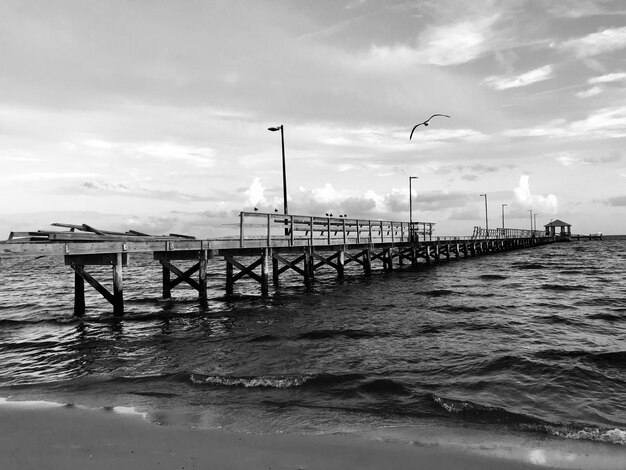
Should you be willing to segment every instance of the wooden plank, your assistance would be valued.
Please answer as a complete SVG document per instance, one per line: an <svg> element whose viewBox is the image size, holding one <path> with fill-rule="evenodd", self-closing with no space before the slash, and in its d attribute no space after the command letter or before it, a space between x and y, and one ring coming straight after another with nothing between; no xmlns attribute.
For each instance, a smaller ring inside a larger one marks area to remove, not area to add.
<svg viewBox="0 0 626 470"><path fill-rule="evenodd" d="M65 255L65 265L81 265L85 266L90 265L109 265L114 266L117 262L117 253L108 253L104 254L94 254L72 255ZM128 254L123 252L122 262L125 267L128 263Z"/></svg>

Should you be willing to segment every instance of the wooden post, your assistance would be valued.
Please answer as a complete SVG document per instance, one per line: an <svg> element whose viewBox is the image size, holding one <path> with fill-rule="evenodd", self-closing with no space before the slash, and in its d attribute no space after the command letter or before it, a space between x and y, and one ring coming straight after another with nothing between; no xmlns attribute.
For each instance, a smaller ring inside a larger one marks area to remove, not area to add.
<svg viewBox="0 0 626 470"><path fill-rule="evenodd" d="M279 288L279 260L276 258L272 256L272 270L273 284L275 288Z"/></svg>
<svg viewBox="0 0 626 470"><path fill-rule="evenodd" d="M244 214L242 211L240 214L240 247L243 247L244 245Z"/></svg>
<svg viewBox="0 0 626 470"><path fill-rule="evenodd" d="M294 215L290 216L290 240L289 242L290 246L293 246L294 242L294 220L293 216Z"/></svg>
<svg viewBox="0 0 626 470"><path fill-rule="evenodd" d="M123 253L117 253L116 261L113 267L113 288L114 286L113 300L114 316L123 316L124 312L123 291Z"/></svg>
<svg viewBox="0 0 626 470"><path fill-rule="evenodd" d="M271 246L271 215L269 214L267 214L267 245L268 247Z"/></svg>
<svg viewBox="0 0 626 470"><path fill-rule="evenodd" d="M314 280L314 265L315 261L312 252L314 247L310 246L305 250L303 259L304 267L303 272L304 270L304 280L306 286L311 286Z"/></svg>
<svg viewBox="0 0 626 470"><path fill-rule="evenodd" d="M337 270L338 276L341 280L342 279L344 278L345 266L345 251L344 249L340 249L338 253L337 260ZM345 229L345 224L344 227Z"/></svg>
<svg viewBox="0 0 626 470"><path fill-rule="evenodd" d="M369 247L364 250L363 257L363 261L364 271L367 275L371 274L371 251ZM370 224L370 234L371 232L371 222Z"/></svg>
<svg viewBox="0 0 626 470"><path fill-rule="evenodd" d="M331 243L331 223L330 218L327 218L327 242L329 246Z"/></svg>
<svg viewBox="0 0 626 470"><path fill-rule="evenodd" d="M262 255L263 259L261 265L261 288L262 296L267 296L269 292L269 262L272 255L271 252L271 248L264 248Z"/></svg>
<svg viewBox="0 0 626 470"><path fill-rule="evenodd" d="M393 258L392 256L391 249L390 248L386 248L383 253L383 265L385 270L388 271L392 271L393 267L393 263L392 262Z"/></svg>
<svg viewBox="0 0 626 470"><path fill-rule="evenodd" d="M207 272L208 258L208 254L207 250L202 250L199 262L199 298L202 302L206 302L208 298L207 289Z"/></svg>
<svg viewBox="0 0 626 470"><path fill-rule="evenodd" d="M233 269L233 265L229 262L231 261L226 260L226 296L229 297L233 295L234 290Z"/></svg>
<svg viewBox="0 0 626 470"><path fill-rule="evenodd" d="M85 315L85 302L84 279L75 271L75 288L74 311L74 315L79 317ZM84 269L84 266L76 266L80 269Z"/></svg>
<svg viewBox="0 0 626 470"><path fill-rule="evenodd" d="M162 276L163 282L162 280L163 288L163 299L171 299L171 284L170 271L168 267L164 266L162 266Z"/></svg>

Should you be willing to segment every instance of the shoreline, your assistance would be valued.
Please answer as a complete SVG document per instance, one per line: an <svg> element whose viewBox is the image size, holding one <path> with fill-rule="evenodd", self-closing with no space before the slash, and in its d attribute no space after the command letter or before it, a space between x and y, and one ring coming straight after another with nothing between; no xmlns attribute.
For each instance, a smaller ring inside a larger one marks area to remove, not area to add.
<svg viewBox="0 0 626 470"><path fill-rule="evenodd" d="M223 469L320 469L329 470L386 469L439 469L444 468L524 470L542 468L617 468L610 465L611 460L597 461L598 455L587 461L581 461L565 451L560 457L567 466L555 465L541 449L531 450L525 459L487 452L477 453L468 446L403 442L396 440L343 435L256 434L207 429L195 429L155 424L142 419L141 414L128 409L93 409L42 402L4 402L0 403L0 453L3 457L3 469L44 468L52 470L74 468L93 470L116 468L120 470L212 468ZM624 449L615 449L614 461L618 464L620 455L626 455Z"/></svg>

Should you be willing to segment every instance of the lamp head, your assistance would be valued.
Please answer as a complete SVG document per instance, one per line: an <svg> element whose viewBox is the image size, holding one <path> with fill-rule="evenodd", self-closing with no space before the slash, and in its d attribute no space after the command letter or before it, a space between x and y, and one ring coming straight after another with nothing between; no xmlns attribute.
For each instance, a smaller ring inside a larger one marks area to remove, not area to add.
<svg viewBox="0 0 626 470"><path fill-rule="evenodd" d="M273 132L281 130L282 126L277 126L279 127L269 127L268 130Z"/></svg>

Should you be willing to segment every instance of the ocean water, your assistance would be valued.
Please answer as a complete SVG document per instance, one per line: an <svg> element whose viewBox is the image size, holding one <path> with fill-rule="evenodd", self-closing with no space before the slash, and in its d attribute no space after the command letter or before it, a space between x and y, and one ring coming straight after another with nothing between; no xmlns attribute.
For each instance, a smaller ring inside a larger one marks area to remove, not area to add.
<svg viewBox="0 0 626 470"><path fill-rule="evenodd" d="M193 289L176 287L173 300L160 300L161 266L146 256L134 256L124 272L125 318L115 319L107 302L89 287L86 291L87 313L81 320L73 316L73 273L59 258L2 259L0 274L0 397L16 400L45 400L91 407L131 407L158 424L252 432L347 433L426 444L455 438L481 447L494 440L571 443L593 447L591 452L626 454L626 240L598 242L580 241L412 268L408 265L387 274L380 269L365 277L358 266L350 265L342 282L329 270L319 270L314 287L306 288L295 273L281 278L282 287L262 299L258 285L250 281L237 282L234 299L224 299L224 264L214 260L209 265L209 305L200 304ZM92 268L91 272L106 285L111 281L110 268Z"/></svg>

